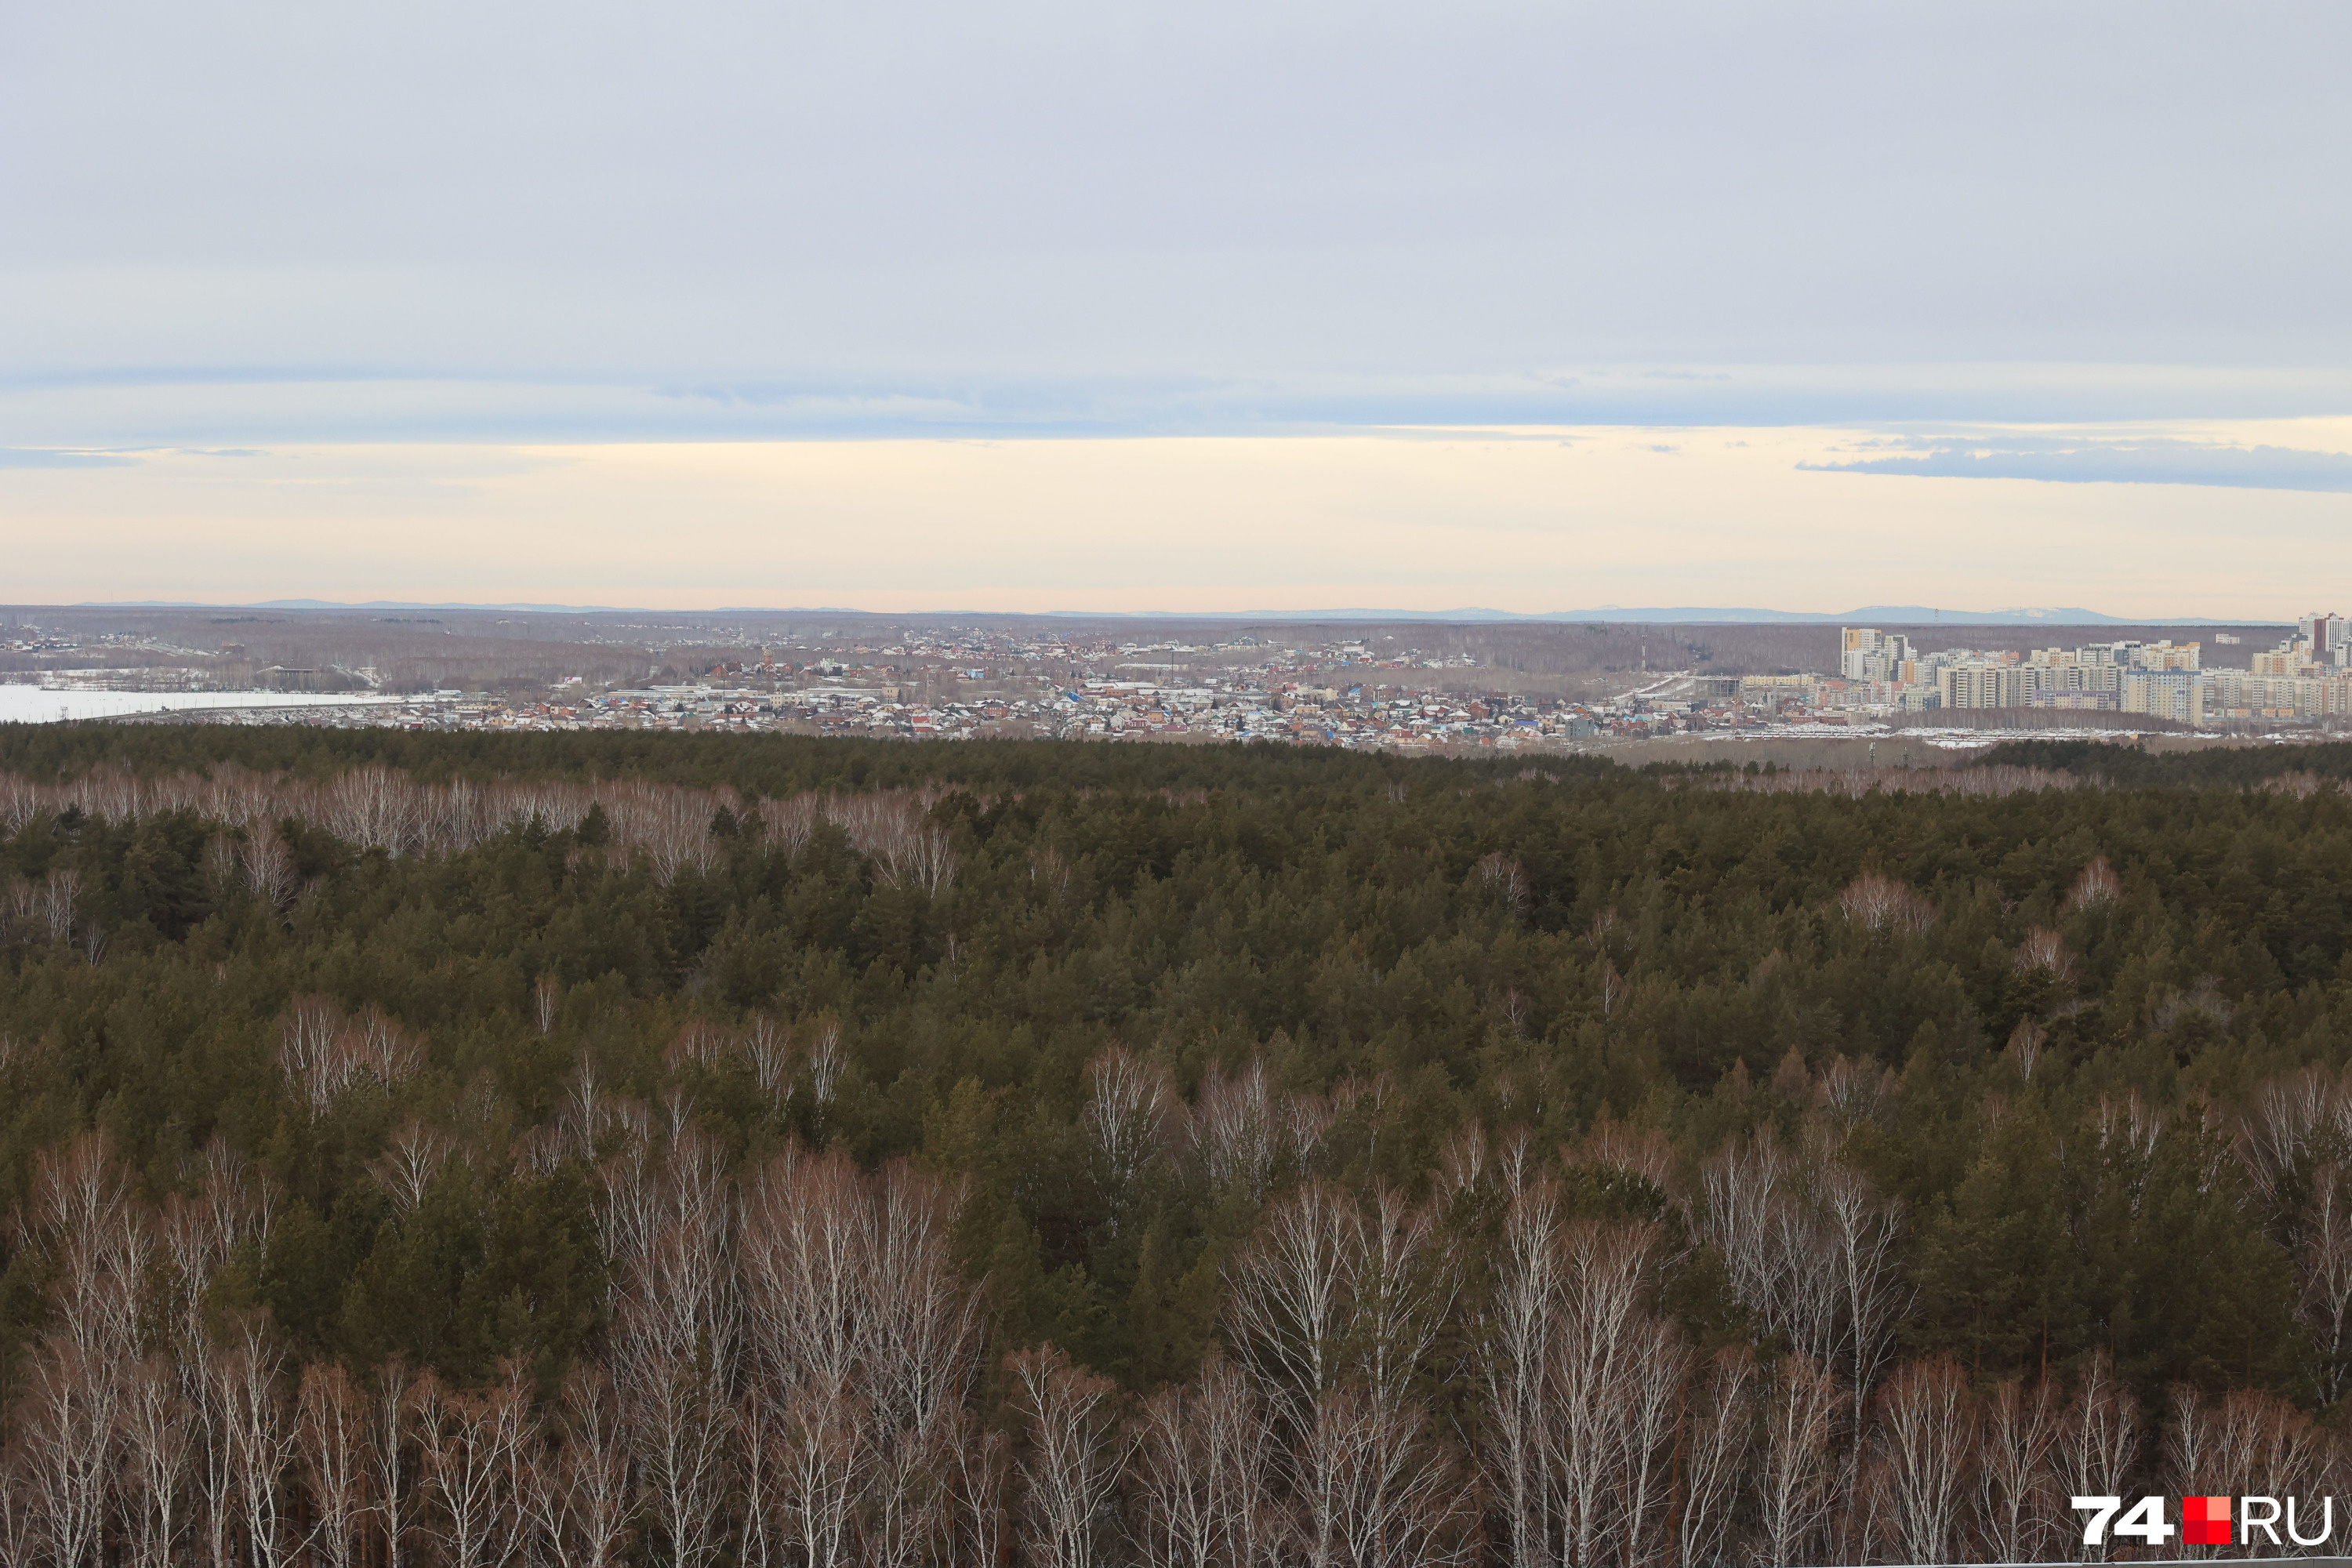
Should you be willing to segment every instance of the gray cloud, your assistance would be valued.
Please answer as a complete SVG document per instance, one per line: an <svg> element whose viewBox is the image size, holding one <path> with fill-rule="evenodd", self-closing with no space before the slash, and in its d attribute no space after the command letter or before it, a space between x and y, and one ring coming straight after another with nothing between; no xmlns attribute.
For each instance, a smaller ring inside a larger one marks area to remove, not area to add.
<svg viewBox="0 0 2352 1568"><path fill-rule="evenodd" d="M1303 374L1218 379L1129 376L725 379L669 383L597 377L515 379L478 374L427 375L347 370L313 375L133 372L74 376L0 374L0 426L26 447L146 448L415 440L555 442L643 439L718 440L880 437L1315 434L1368 427L1613 426L1659 427L2008 424L2080 426L2287 417L2315 408L2352 409L2352 371L2242 374L2220 383L2190 368L2004 366L1749 366L1682 377L1605 365L1564 373L1467 374ZM1862 453L1863 457L1918 456L1951 440Z"/></svg>
<svg viewBox="0 0 2352 1568"><path fill-rule="evenodd" d="M1252 387L1280 419L1483 418L1566 405L1698 421L1774 416L1770 387L1716 367L1814 363L1947 367L1885 399L1868 374L1819 386L1804 418L2137 418L2144 399L2117 374L2104 402L2054 366L2199 366L2216 402L2294 372L2352 369L2352 300L2336 275L2352 242L2352 204L2327 200L2352 124L2338 64L2352 48L2352 10L2326 0L2268 0L2220 9L2189 0L1989 0L1965 6L1888 6L1881 1L1211 0L1156 7L1076 0L876 0L859 5L680 0L659 16L621 0L426 0L394 8L83 0L11 15L0 75L0 340L14 374L183 377L181 386L422 380L509 389L481 417L552 431L592 400L611 423L570 425L582 437L677 428L646 387L793 388L789 405L694 410L715 433L732 417L904 424L922 412L871 400L1032 406L1081 426L1253 428ZM301 398L196 398L142 415L139 440L269 440L307 416ZM1643 366L1599 391L1546 382L1548 369ZM420 430L387 397L382 436Z"/></svg>
<svg viewBox="0 0 2352 1568"><path fill-rule="evenodd" d="M2352 454L2261 446L2252 447L2173 439L2070 441L2032 437L1984 444L1908 439L1883 444L1926 447L1916 454L1864 458L1853 461L1798 464L1798 468L1818 471L1910 476L2029 479L2057 482L2187 485L2352 493Z"/></svg>
<svg viewBox="0 0 2352 1568"><path fill-rule="evenodd" d="M87 468L132 466L134 458L112 453L28 448L0 448L0 468Z"/></svg>

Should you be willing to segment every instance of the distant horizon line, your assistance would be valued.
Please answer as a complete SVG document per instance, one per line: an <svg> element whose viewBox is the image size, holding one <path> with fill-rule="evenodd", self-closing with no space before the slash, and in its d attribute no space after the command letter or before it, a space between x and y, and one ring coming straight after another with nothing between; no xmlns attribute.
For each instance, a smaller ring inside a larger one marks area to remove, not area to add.
<svg viewBox="0 0 2352 1568"><path fill-rule="evenodd" d="M1228 611L1012 610L981 608L902 611L819 605L721 605L698 608L495 602L348 601L299 598L260 601L84 601L55 605L20 605L9 609L267 610L287 612L386 611L463 611L536 615L824 615L899 620L971 617L1044 620L1377 622L1387 621L1445 624L1823 625L1871 621L1905 626L2286 626L2292 619L2194 616L2120 616L2079 607L2011 607L1994 611L1969 611L1919 605L1868 605L1843 612L1789 611L1751 607L1660 606L1629 608L1613 605L1564 611L1517 612L1473 606L1437 611L1365 607Z"/></svg>

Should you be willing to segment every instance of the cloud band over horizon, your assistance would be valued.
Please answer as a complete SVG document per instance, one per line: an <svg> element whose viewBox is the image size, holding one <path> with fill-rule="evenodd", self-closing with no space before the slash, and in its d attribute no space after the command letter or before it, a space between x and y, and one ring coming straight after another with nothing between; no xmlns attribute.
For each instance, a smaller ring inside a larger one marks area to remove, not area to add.
<svg viewBox="0 0 2352 1568"><path fill-rule="evenodd" d="M2024 479L2042 482L2173 485L2352 493L2352 453L2261 445L2252 446L2175 439L2040 440L2010 437L1981 444L1915 438L1885 444L1924 448L1916 455L1882 456L1839 462L1801 462L1797 466L1809 471L1943 478Z"/></svg>

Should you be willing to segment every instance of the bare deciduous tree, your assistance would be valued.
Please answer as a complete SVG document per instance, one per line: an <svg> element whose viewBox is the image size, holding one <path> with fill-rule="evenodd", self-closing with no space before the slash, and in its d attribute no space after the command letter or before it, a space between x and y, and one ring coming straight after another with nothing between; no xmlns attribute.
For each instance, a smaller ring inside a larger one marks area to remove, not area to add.
<svg viewBox="0 0 2352 1568"><path fill-rule="evenodd" d="M873 862L876 880L883 885L913 885L934 898L952 885L960 865L949 833L926 820L938 797L928 791L896 791L823 797L819 805L824 816L845 832L853 847Z"/></svg>
<svg viewBox="0 0 2352 1568"><path fill-rule="evenodd" d="M809 1052L807 1065L812 1097L821 1115L830 1109L845 1060L841 1042L841 1032L838 1021L826 1016L817 1024L814 1043Z"/></svg>
<svg viewBox="0 0 2352 1568"><path fill-rule="evenodd" d="M697 1568L715 1558L722 1540L720 1510L726 1490L732 1409L721 1385L725 1350L702 1340L689 1347L679 1346L667 1332L637 1332L620 1349L627 1420L646 1494L646 1510L658 1544L659 1561L676 1568ZM630 1310L649 1317L660 1309L635 1304ZM672 1250L677 1243L656 1242L656 1251Z"/></svg>
<svg viewBox="0 0 2352 1568"><path fill-rule="evenodd" d="M1564 1223L1558 1188L1547 1183L1531 1185L1517 1196L1505 1216L1496 1284L1484 1319L1479 1363L1488 1433L1481 1449L1489 1489L1503 1516L1505 1542L1512 1563L1540 1568L1549 1561L1549 1541L1544 1463L1551 1350L1570 1279L1561 1237Z"/></svg>
<svg viewBox="0 0 2352 1568"><path fill-rule="evenodd" d="M1133 1531L1142 1568L1213 1568L1221 1562L1220 1513L1216 1475L1210 1456L1209 1435L1199 1416L1196 1395L1187 1387L1176 1384L1145 1401L1131 1436L1136 1455L1129 1492L1134 1517Z"/></svg>
<svg viewBox="0 0 2352 1568"><path fill-rule="evenodd" d="M1362 1258L1352 1270L1350 1343L1364 1387L1386 1408L1398 1408L1452 1307L1457 1281L1453 1255L1439 1240L1431 1208L1410 1203L1394 1188L1376 1188L1363 1205Z"/></svg>
<svg viewBox="0 0 2352 1568"><path fill-rule="evenodd" d="M845 1386L809 1385L789 1394L770 1446L775 1458L772 1491L787 1561L796 1568L845 1568L856 1560L860 1517L866 1502L864 1489L873 1456L860 1426L860 1414Z"/></svg>
<svg viewBox="0 0 2352 1568"><path fill-rule="evenodd" d="M1654 1317L1638 1331L1645 1345L1638 1344L1623 1387L1622 1456L1614 1477L1616 1532L1622 1544L1622 1559L1631 1568L1644 1568L1665 1561L1675 1543L1671 1517L1676 1446L1681 1436L1682 1406L1690 1375L1691 1358L1672 1323Z"/></svg>
<svg viewBox="0 0 2352 1568"><path fill-rule="evenodd" d="M822 817L817 795L806 793L785 798L768 797L759 800L757 813L768 837L789 857L796 857L808 846Z"/></svg>
<svg viewBox="0 0 2352 1568"><path fill-rule="evenodd" d="M296 1446L311 1521L308 1549L319 1568L357 1568L361 1549L362 1524L367 1513L367 1413L365 1397L341 1363L313 1363L302 1371L296 1426Z"/></svg>
<svg viewBox="0 0 2352 1568"><path fill-rule="evenodd" d="M29 1564L37 1562L42 1543L40 1522L29 1475L32 1467L25 1440L20 1436L0 1448L0 1562Z"/></svg>
<svg viewBox="0 0 2352 1568"><path fill-rule="evenodd" d="M238 860L247 884L256 896L278 910L286 910L293 901L299 881L293 858L276 826L264 819L248 825L238 848Z"/></svg>
<svg viewBox="0 0 2352 1568"><path fill-rule="evenodd" d="M1122 1459L1114 1384L1077 1368L1058 1352L1048 1348L1014 1356L1008 1364L1017 1387L1016 1405L1025 1423L1027 1438L1018 1464L1024 1494L1022 1539L1024 1561L1033 1568L1091 1568L1107 1562L1113 1499Z"/></svg>
<svg viewBox="0 0 2352 1568"><path fill-rule="evenodd" d="M1724 1257L1735 1293L1769 1326L1784 1333L1798 1351L1847 1382L1852 1418L1858 1423L1864 1399L1890 1352L1892 1327L1910 1296L1898 1270L1895 1246L1901 1232L1901 1213L1863 1177L1818 1144L1796 1160L1768 1136L1722 1152L1703 1166L1703 1194L1696 1219Z"/></svg>
<svg viewBox="0 0 2352 1568"><path fill-rule="evenodd" d="M69 942L73 939L77 925L77 905L79 889L79 873L72 868L61 867L49 870L42 889L41 912L48 937L54 942Z"/></svg>
<svg viewBox="0 0 2352 1568"><path fill-rule="evenodd" d="M234 1341L213 1358L210 1368L215 1402L223 1414L245 1558L257 1568L278 1568L294 1561L299 1545L290 1539L286 1488L295 1452L295 1434L282 1389L284 1356L262 1321L249 1317L239 1325Z"/></svg>
<svg viewBox="0 0 2352 1568"><path fill-rule="evenodd" d="M385 1087L398 1085L420 1070L425 1058L422 1044L401 1029L379 1008L370 1006L355 1017L347 1017L330 997L314 994L294 997L281 1021L277 1061L290 1085L314 1115L323 1114L338 1097L359 1083L371 1081Z"/></svg>
<svg viewBox="0 0 2352 1568"><path fill-rule="evenodd" d="M1815 1092L1815 1100L1841 1121L1847 1123L1874 1121L1884 1115L1898 1094L1895 1073L1870 1062L1858 1062L1840 1053L1822 1069Z"/></svg>
<svg viewBox="0 0 2352 1568"><path fill-rule="evenodd" d="M444 1390L430 1377L421 1380L415 1402L423 1470L433 1502L431 1532L439 1544L444 1568L498 1568L514 1556L527 1515L522 1478L537 1427L519 1368L509 1367L505 1383L478 1394Z"/></svg>
<svg viewBox="0 0 2352 1568"><path fill-rule="evenodd" d="M920 1427L902 1427L890 1433L878 1450L866 1560L874 1568L922 1568L940 1548L951 1545L954 1528L954 1500L946 1448L956 1438L952 1423L935 1421Z"/></svg>
<svg viewBox="0 0 2352 1568"><path fill-rule="evenodd" d="M2022 1079L2030 1081L2042 1056L2047 1039L2047 1031L2032 1018L2022 1018L2013 1030L2004 1048L2004 1055L2016 1066Z"/></svg>
<svg viewBox="0 0 2352 1568"><path fill-rule="evenodd" d="M1215 1186L1245 1191L1254 1201L1265 1196L1278 1153L1276 1103L1262 1061L1254 1059L1231 1079L1213 1066L1203 1077L1189 1127L1193 1152Z"/></svg>
<svg viewBox="0 0 2352 1568"><path fill-rule="evenodd" d="M121 1407L123 1507L130 1562L137 1568L167 1568L175 1560L187 1528L192 1452L188 1414L176 1371L162 1355L150 1355L132 1365L127 1373Z"/></svg>
<svg viewBox="0 0 2352 1568"><path fill-rule="evenodd" d="M1455 1469L1445 1448L1424 1439L1420 1430L1428 1414L1415 1403L1393 1405L1361 1386L1342 1385L1324 1393L1301 1447L1300 1470L1318 1479L1303 1514L1305 1559L1314 1568L1441 1568L1471 1563L1476 1556L1475 1490Z"/></svg>
<svg viewBox="0 0 2352 1568"><path fill-rule="evenodd" d="M1517 920L1524 917L1531 902L1531 889L1525 870L1519 862L1495 850L1481 858L1475 865L1475 872L1484 889Z"/></svg>
<svg viewBox="0 0 2352 1568"><path fill-rule="evenodd" d="M537 1032L543 1037L551 1035L560 1016L563 993L561 984L552 974L541 974L534 983L531 1000L532 1022Z"/></svg>
<svg viewBox="0 0 2352 1568"><path fill-rule="evenodd" d="M733 1033L706 1019L692 1019L682 1026L664 1053L664 1065L673 1074L689 1063L706 1071L716 1071L727 1065L736 1053L737 1042Z"/></svg>
<svg viewBox="0 0 2352 1568"><path fill-rule="evenodd" d="M735 1208L720 1148L698 1131L677 1129L663 1158L652 1161L642 1133L602 1169L600 1223L612 1260L613 1304L610 1352L645 1495L646 1514L660 1561L674 1568L696 1568L713 1560L724 1541L722 1506L729 1481L729 1438L734 1417L733 1377L738 1342L737 1299L730 1259Z"/></svg>
<svg viewBox="0 0 2352 1568"><path fill-rule="evenodd" d="M1741 1510L1753 1437L1759 1375L1752 1352L1745 1345L1722 1350L1710 1358L1696 1387L1687 1419L1681 1506L1678 1518L1677 1562L1681 1568L1718 1568L1730 1562L1731 1524Z"/></svg>
<svg viewBox="0 0 2352 1568"><path fill-rule="evenodd" d="M1225 1478L1220 1491L1220 1512L1225 1542L1224 1561L1234 1568L1272 1568L1296 1532L1293 1513L1278 1497L1276 1485L1278 1460L1275 1430L1260 1400L1241 1371L1221 1361L1213 1361L1201 1372L1199 1414L1207 1436L1213 1469Z"/></svg>
<svg viewBox="0 0 2352 1568"><path fill-rule="evenodd" d="M114 1434L121 1391L117 1367L102 1353L63 1335L52 1335L35 1349L14 1426L17 1430L25 1461L26 1502L54 1568L80 1568L98 1563L105 1528L114 1505Z"/></svg>
<svg viewBox="0 0 2352 1568"><path fill-rule="evenodd" d="M2265 1081L2256 1090L2251 1109L2239 1126L2237 1148L2258 1194L2267 1202L2283 1205L2292 1201L2294 1179L2315 1164L2352 1160L2352 1095L2344 1079L2316 1065Z"/></svg>
<svg viewBox="0 0 2352 1568"><path fill-rule="evenodd" d="M331 998L321 994L304 994L292 998L280 1023L278 1063L289 1080L314 1111L322 1111L332 1098L331 1065L337 1040L347 1024L343 1013Z"/></svg>
<svg viewBox="0 0 2352 1568"><path fill-rule="evenodd" d="M2042 1380L2029 1388L2014 1378L1999 1383L1985 1402L1977 1473L1979 1529L1990 1561L2011 1563L2034 1562L2058 1543L2053 1538L2058 1500L2052 1460L2060 1416L2052 1385Z"/></svg>
<svg viewBox="0 0 2352 1568"><path fill-rule="evenodd" d="M49 1296L57 1315L56 1331L101 1364L111 1366L134 1353L149 1268L156 1252L156 1235L146 1209L132 1201L124 1174L103 1134L84 1133L60 1148L44 1152L35 1162L34 1186L25 1221L31 1237L46 1249L55 1268Z"/></svg>
<svg viewBox="0 0 2352 1568"><path fill-rule="evenodd" d="M926 1430L952 1414L977 1377L981 1338L980 1297L961 1275L953 1258L950 1234L960 1196L899 1162L887 1165L878 1179L874 1248L878 1332L877 1404L905 1427Z"/></svg>
<svg viewBox="0 0 2352 1568"><path fill-rule="evenodd" d="M2137 1450L2138 1401L2116 1378L2110 1359L2103 1350L2091 1355L2060 1414L2055 1447L2062 1479L2071 1496L2121 1495ZM2110 1547L2103 1545L2083 1548L2101 1561Z"/></svg>
<svg viewBox="0 0 2352 1568"><path fill-rule="evenodd" d="M419 1479L416 1456L420 1405L428 1392L401 1360L394 1359L378 1368L366 1402L368 1441L364 1449L369 1511L378 1521L383 1552L379 1561L388 1568L399 1568L409 1560L408 1544L417 1524Z"/></svg>
<svg viewBox="0 0 2352 1568"><path fill-rule="evenodd" d="M1791 1353L1777 1368L1763 1399L1762 1441L1757 1483L1758 1512L1756 1560L1759 1564L1780 1565L1814 1562L1831 1518L1836 1492L1836 1440L1841 1393L1829 1374L1808 1357Z"/></svg>
<svg viewBox="0 0 2352 1568"><path fill-rule="evenodd" d="M2341 1396L2352 1377L2352 1169L2331 1160L2311 1171L2308 1194L2292 1229L2291 1245L2299 1281L2298 1313L2312 1334L2320 1354L2317 1371L2322 1399L2330 1405Z"/></svg>
<svg viewBox="0 0 2352 1568"><path fill-rule="evenodd" d="M2076 963L2059 932L2046 928L2035 928L2029 931L2015 953L2012 965L2020 974L2043 971L2061 984L2072 984L2076 972Z"/></svg>
<svg viewBox="0 0 2352 1568"><path fill-rule="evenodd" d="M1181 1105L1171 1077L1164 1066L1145 1059L1116 1046L1097 1056L1087 1069L1087 1096L1081 1120L1093 1146L1114 1226L1145 1175L1164 1158Z"/></svg>
<svg viewBox="0 0 2352 1568"><path fill-rule="evenodd" d="M2100 908L2116 900L2121 894L2121 881L2104 856L2094 858L2086 866L2073 886L2064 901L2063 910L2067 912Z"/></svg>
<svg viewBox="0 0 2352 1568"><path fill-rule="evenodd" d="M1871 1477L1884 1501L1882 1529L1896 1561L1927 1563L1952 1562L1963 1540L1962 1528L1978 1446L1977 1412L1963 1373L1948 1357L1908 1363L1890 1375L1873 1403Z"/></svg>
<svg viewBox="0 0 2352 1568"><path fill-rule="evenodd" d="M1874 872L1864 872L1846 887L1839 896L1838 903L1851 921L1867 931L1915 934L1928 928L1938 918L1934 904L1903 882Z"/></svg>
<svg viewBox="0 0 2352 1568"><path fill-rule="evenodd" d="M755 1014L743 1032L740 1047L755 1080L779 1113L788 1110L795 1087L794 1060L792 1031L764 1013Z"/></svg>
<svg viewBox="0 0 2352 1568"><path fill-rule="evenodd" d="M811 1158L793 1152L771 1163L754 1180L746 1199L738 1257L747 1349L746 1419L757 1419L767 1471L761 1483L794 1563L846 1561L851 1556L886 1564L918 1559L948 1531L952 1504L950 1436L977 1367L977 1297L958 1276L948 1246L949 1204L936 1184L897 1163L868 1178L837 1153Z"/></svg>
<svg viewBox="0 0 2352 1568"><path fill-rule="evenodd" d="M1659 1462L1659 1391L1653 1379L1664 1378L1668 1405L1681 1372L1681 1352L1668 1330L1648 1310L1654 1233L1647 1227L1608 1226L1587 1221L1562 1227L1559 1267L1565 1281L1549 1346L1538 1429L1547 1486L1548 1531L1562 1561L1582 1567L1596 1562L1604 1539L1612 1536L1637 1546L1653 1524L1647 1511L1663 1499L1652 1468Z"/></svg>
<svg viewBox="0 0 2352 1568"><path fill-rule="evenodd" d="M551 1460L551 1471L538 1478L529 1496L537 1512L539 1534L554 1562L567 1568L619 1568L631 1538L632 1500L626 1439L621 1428L619 1395L607 1369L585 1359L575 1363L564 1383L561 1402L561 1445Z"/></svg>
<svg viewBox="0 0 2352 1568"><path fill-rule="evenodd" d="M1346 1336L1353 1319L1353 1291L1365 1250L1363 1211L1353 1197L1327 1184L1310 1181L1269 1207L1257 1234L1229 1267L1226 1310L1236 1347L1286 1410L1296 1431L1306 1428L1322 1394L1339 1383L1345 1368Z"/></svg>
<svg viewBox="0 0 2352 1568"><path fill-rule="evenodd" d="M1817 1164L1814 1185L1821 1224L1817 1267L1825 1266L1836 1296L1842 1331L1835 1370L1843 1372L1851 1389L1856 1430L1863 1403L1890 1357L1895 1322L1912 1297L1897 1271L1896 1248L1901 1228L1899 1211L1892 1202L1882 1198L1857 1171L1826 1157Z"/></svg>
<svg viewBox="0 0 2352 1568"><path fill-rule="evenodd" d="M1003 1568L1011 1535L1007 1494L1010 1481L1010 1443L1003 1433L982 1430L967 1417L961 1417L949 1443L955 1463L951 1479L955 1518L952 1550L956 1562L973 1564L975 1568Z"/></svg>
<svg viewBox="0 0 2352 1568"><path fill-rule="evenodd" d="M444 1167L457 1152L453 1139L413 1118L394 1132L382 1154L367 1164L367 1172L392 1200L395 1211L404 1215L414 1212L422 1203Z"/></svg>

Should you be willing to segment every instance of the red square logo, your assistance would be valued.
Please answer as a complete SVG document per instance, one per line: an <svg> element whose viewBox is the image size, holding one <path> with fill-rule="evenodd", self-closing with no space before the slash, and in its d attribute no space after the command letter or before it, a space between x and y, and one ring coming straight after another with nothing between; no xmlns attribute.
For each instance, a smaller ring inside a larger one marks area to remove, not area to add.
<svg viewBox="0 0 2352 1568"><path fill-rule="evenodd" d="M2231 1498L2225 1497L2186 1497L2182 1499L2183 1545L2229 1545L2232 1543L2231 1522Z"/></svg>

